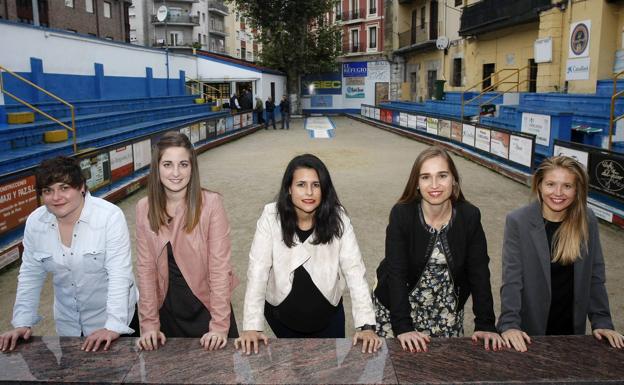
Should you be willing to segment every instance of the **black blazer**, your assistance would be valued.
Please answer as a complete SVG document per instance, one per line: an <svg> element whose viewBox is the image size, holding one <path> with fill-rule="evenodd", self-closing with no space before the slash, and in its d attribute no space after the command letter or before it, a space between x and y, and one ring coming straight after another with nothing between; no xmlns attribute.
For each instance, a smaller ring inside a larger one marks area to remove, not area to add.
<svg viewBox="0 0 624 385"><path fill-rule="evenodd" d="M375 294L382 304L389 309L392 326L395 335L415 330L410 313L409 294L415 287L425 268L435 242L435 236L427 231L418 201L406 204L396 204L391 211L389 223L386 232L385 258L377 269L378 284L375 290ZM454 212L442 241L458 301L458 309L463 308L469 296L473 294L473 311L475 315L475 330L496 332L490 281L489 262L486 239L480 220L480 210L468 202L458 202L453 206Z"/></svg>

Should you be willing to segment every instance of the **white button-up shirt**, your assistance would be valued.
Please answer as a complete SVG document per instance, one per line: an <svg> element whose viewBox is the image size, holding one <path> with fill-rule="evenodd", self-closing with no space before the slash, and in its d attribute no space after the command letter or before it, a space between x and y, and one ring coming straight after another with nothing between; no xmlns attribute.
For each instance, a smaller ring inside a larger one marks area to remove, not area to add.
<svg viewBox="0 0 624 385"><path fill-rule="evenodd" d="M23 240L24 251L22 257L12 323L14 327L33 326L43 318L37 314L42 286L48 273L53 273L54 295L54 315L56 323L56 331L59 336L86 336L99 329L105 328L120 334L130 334L134 331L128 326L134 314L137 294L132 267L129 233L123 212L115 205L102 199L94 197L87 193L80 218L74 226L71 247L67 248L62 245L56 217L43 206L31 213L26 222Z"/></svg>

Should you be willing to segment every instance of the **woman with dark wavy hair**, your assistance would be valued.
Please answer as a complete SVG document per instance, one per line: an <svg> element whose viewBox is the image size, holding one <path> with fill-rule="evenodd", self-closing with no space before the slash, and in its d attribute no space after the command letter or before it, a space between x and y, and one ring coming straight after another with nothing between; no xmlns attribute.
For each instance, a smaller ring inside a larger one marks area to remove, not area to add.
<svg viewBox="0 0 624 385"><path fill-rule="evenodd" d="M266 205L260 218L251 248L244 308L243 332L234 344L246 353L257 352L260 339L267 345L268 339L264 333L264 316L277 338L345 338L345 316L342 301L342 293L347 285L350 291L355 326L359 328L353 338L354 346L359 339L363 341L362 351L374 352L380 347L381 341L374 331L375 316L365 276L365 268L350 219L340 203L327 168L319 158L310 154L303 154L291 160L284 173L277 202Z"/></svg>

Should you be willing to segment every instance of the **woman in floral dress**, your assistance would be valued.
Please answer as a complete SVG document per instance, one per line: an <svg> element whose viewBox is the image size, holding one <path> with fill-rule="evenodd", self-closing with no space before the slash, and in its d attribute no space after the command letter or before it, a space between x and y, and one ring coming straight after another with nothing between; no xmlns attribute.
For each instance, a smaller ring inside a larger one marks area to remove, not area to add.
<svg viewBox="0 0 624 385"><path fill-rule="evenodd" d="M397 337L405 351L426 351L431 337L457 337L463 335L464 306L469 296L473 295L473 311L475 315L475 331L472 337L474 341L483 340L485 349L500 350L504 344L496 330L488 264L489 260L485 235L480 220L480 210L466 201L461 190L458 172L451 158L444 149L434 146L423 151L416 159L403 194L391 212L387 229L385 258L377 269L377 286L374 291L373 300L376 307L377 333L383 337Z"/></svg>

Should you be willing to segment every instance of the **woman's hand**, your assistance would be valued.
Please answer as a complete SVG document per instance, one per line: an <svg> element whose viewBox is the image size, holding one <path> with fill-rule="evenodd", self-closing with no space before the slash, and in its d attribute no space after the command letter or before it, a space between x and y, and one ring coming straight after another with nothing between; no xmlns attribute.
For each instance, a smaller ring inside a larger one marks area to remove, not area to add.
<svg viewBox="0 0 624 385"><path fill-rule="evenodd" d="M161 331L157 330L149 331L142 334L137 340L136 345L140 350L148 350L146 351L157 350L159 347L159 343L164 346L166 342L166 337Z"/></svg>
<svg viewBox="0 0 624 385"><path fill-rule="evenodd" d="M423 333L416 331L413 331L400 334L397 337L401 344L403 350L413 352L427 352L427 344L430 343L430 337Z"/></svg>
<svg viewBox="0 0 624 385"><path fill-rule="evenodd" d="M241 348L243 354L251 355L252 349L255 354L258 354L260 340L263 340L266 347L268 344L268 338L265 334L260 331L247 330L242 332L239 338L235 339L235 348L237 349Z"/></svg>
<svg viewBox="0 0 624 385"><path fill-rule="evenodd" d="M520 330L516 329L509 329L501 334L502 337L508 349L513 347L516 351L523 352L527 352L527 344L531 343L530 337L524 332Z"/></svg>
<svg viewBox="0 0 624 385"><path fill-rule="evenodd" d="M227 334L222 332L216 332L208 332L203 335L200 339L200 343L202 347L206 350L215 350L224 348L227 344Z"/></svg>
<svg viewBox="0 0 624 385"><path fill-rule="evenodd" d="M602 340L604 336L606 338L611 346L619 349L624 348L624 336L614 330L608 329L594 329L592 332L593 336L598 340Z"/></svg>
<svg viewBox="0 0 624 385"><path fill-rule="evenodd" d="M32 333L32 329L29 327L19 327L1 334L0 335L0 351L4 352L8 350L12 352L15 348L19 339L22 338L25 340L29 339Z"/></svg>
<svg viewBox="0 0 624 385"><path fill-rule="evenodd" d="M353 338L353 346L357 345L358 340L362 340L362 353L367 353L365 352L371 353L376 352L381 347L382 341L380 337L372 330L366 330L362 331L357 331Z"/></svg>
<svg viewBox="0 0 624 385"><path fill-rule="evenodd" d="M485 350L490 350L490 342L493 351L502 350L505 345L504 341L499 334L494 332L480 331L475 331L472 336L472 340L475 344L479 342L479 340L484 340L484 346Z"/></svg>

